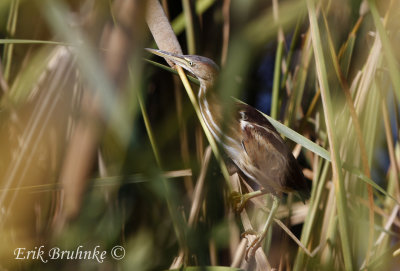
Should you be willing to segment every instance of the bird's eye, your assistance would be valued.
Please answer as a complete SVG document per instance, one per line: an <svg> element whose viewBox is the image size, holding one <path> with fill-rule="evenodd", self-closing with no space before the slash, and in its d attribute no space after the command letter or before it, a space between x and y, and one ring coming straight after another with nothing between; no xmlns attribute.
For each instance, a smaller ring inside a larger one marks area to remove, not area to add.
<svg viewBox="0 0 400 271"><path fill-rule="evenodd" d="M191 61L189 61L189 65L192 66L195 64Z"/></svg>

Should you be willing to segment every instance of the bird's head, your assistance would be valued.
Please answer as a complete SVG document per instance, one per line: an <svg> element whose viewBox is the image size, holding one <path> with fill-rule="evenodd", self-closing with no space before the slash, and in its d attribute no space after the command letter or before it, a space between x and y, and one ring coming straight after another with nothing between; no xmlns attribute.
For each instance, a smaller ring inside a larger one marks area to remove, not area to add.
<svg viewBox="0 0 400 271"><path fill-rule="evenodd" d="M218 74L219 70L218 66L210 59L202 56L194 55L184 55L176 54L160 50L152 49L145 49L148 51L156 55L163 57L167 60L172 62L176 65L180 66L191 73L199 79L200 83L203 83L207 85L213 84Z"/></svg>

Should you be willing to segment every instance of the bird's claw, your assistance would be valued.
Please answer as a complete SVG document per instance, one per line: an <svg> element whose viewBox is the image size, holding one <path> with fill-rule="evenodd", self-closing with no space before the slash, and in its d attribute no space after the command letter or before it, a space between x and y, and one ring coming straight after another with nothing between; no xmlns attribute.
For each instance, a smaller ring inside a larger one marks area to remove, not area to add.
<svg viewBox="0 0 400 271"><path fill-rule="evenodd" d="M247 238L249 243L246 249L245 256L246 261L247 261L252 257L253 257L258 248L262 246L261 245L263 238L261 234L253 230L247 230L241 235L243 239L244 238ZM248 238L249 236L253 236L253 238Z"/></svg>
<svg viewBox="0 0 400 271"><path fill-rule="evenodd" d="M240 193L235 191L231 193L231 199L233 207L234 210L238 213L240 213L244 208L247 201L243 195Z"/></svg>

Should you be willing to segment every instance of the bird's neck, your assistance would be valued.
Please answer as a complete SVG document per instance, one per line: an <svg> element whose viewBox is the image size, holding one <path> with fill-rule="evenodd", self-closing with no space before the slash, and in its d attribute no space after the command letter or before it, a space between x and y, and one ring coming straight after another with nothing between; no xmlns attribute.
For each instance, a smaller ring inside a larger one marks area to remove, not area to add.
<svg viewBox="0 0 400 271"><path fill-rule="evenodd" d="M202 117L206 124L208 129L217 140L221 140L221 131L220 125L222 116L221 115L222 112L221 107L218 101L217 95L212 91L213 85L211 81L211 83L204 81L200 81L200 87L198 95L200 109Z"/></svg>
<svg viewBox="0 0 400 271"><path fill-rule="evenodd" d="M212 80L204 80L199 78L200 86L198 94L199 99L201 99L203 97L205 98L206 96L211 94L214 86L214 81Z"/></svg>

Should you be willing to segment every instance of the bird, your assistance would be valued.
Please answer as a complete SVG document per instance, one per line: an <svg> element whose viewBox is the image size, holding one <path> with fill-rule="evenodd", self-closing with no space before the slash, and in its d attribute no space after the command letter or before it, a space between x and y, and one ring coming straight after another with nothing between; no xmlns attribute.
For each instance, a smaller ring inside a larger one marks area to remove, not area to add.
<svg viewBox="0 0 400 271"><path fill-rule="evenodd" d="M310 196L310 186L307 182L297 161L278 132L263 114L253 107L238 101L234 102L230 118L225 118L222 106L214 89L219 72L219 67L214 61L206 57L197 55L184 55L168 52L162 50L145 48L151 53L162 57L186 70L198 79L200 85L197 97L202 117L209 131L222 148L227 159L230 175L237 173L245 182L260 189L243 195L234 192L232 196L235 202L237 211L241 211L249 199L264 194L271 194L274 199L266 222L261 232L257 234L255 239L249 246L246 257L260 247L279 205L283 193L295 192L304 203Z"/></svg>

